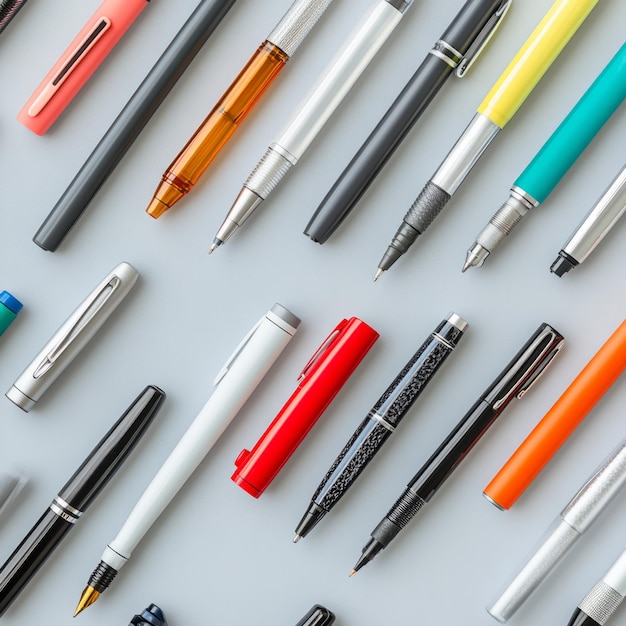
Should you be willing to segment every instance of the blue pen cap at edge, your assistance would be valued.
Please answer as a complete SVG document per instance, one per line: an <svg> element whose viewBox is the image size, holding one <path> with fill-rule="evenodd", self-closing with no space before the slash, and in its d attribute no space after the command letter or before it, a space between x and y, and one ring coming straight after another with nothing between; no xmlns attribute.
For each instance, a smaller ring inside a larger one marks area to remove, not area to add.
<svg viewBox="0 0 626 626"><path fill-rule="evenodd" d="M22 303L13 296L7 291L0 292L0 335L2 335L14 320L22 307Z"/></svg>

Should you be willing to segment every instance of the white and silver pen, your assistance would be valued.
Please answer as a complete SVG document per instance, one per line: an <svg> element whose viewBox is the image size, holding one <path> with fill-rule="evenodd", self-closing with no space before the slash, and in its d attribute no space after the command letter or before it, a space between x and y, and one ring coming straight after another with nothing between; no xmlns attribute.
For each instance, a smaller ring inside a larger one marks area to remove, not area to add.
<svg viewBox="0 0 626 626"><path fill-rule="evenodd" d="M626 595L626 551L625 549L615 562L599 581L595 584L578 605L567 626L603 626L608 623L622 603Z"/></svg>
<svg viewBox="0 0 626 626"><path fill-rule="evenodd" d="M77 606L75 615L95 602L103 591L108 588L117 573L129 560L131 553L195 470L242 407L296 332L300 322L299 318L279 304L275 304L250 331L237 347L214 381L215 390L161 467L138 501L115 538L104 550L100 562L92 574Z"/></svg>
<svg viewBox="0 0 626 626"><path fill-rule="evenodd" d="M585 261L610 230L626 212L626 164L618 174L597 202L572 234L567 242L562 248L559 255L550 268L553 273L560 277L573 268Z"/></svg>
<svg viewBox="0 0 626 626"><path fill-rule="evenodd" d="M487 607L489 614L501 623L506 622L519 608L551 572L605 509L626 484L626 439L624 439L601 464L576 494L545 533L536 549L507 585L504 590L492 604Z"/></svg>
<svg viewBox="0 0 626 626"><path fill-rule="evenodd" d="M66 368L96 333L128 294L139 276L138 271L127 262L122 262L113 269L94 289L73 312L17 379L6 393L6 397L20 408L27 412L34 407L43 394Z"/></svg>
<svg viewBox="0 0 626 626"><path fill-rule="evenodd" d="M370 9L321 74L311 90L302 101L280 135L270 146L248 178L218 231L209 252L226 242L230 237L271 193L289 170L301 157L396 27L413 0L378 0Z"/></svg>

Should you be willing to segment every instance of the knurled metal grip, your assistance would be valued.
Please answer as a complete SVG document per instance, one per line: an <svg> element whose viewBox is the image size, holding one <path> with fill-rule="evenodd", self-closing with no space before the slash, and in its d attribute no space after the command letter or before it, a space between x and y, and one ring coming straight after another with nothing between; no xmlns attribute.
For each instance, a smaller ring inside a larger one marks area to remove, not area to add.
<svg viewBox="0 0 626 626"><path fill-rule="evenodd" d="M265 200L282 179L291 166L292 162L271 145L270 147L249 176L244 186L251 190Z"/></svg>
<svg viewBox="0 0 626 626"><path fill-rule="evenodd" d="M296 0L266 39L279 48L289 56L293 54L316 23L320 17L333 0Z"/></svg>
<svg viewBox="0 0 626 626"><path fill-rule="evenodd" d="M429 181L419 195L404 217L404 221L420 233L424 232L450 200L451 196L433 183Z"/></svg>
<svg viewBox="0 0 626 626"><path fill-rule="evenodd" d="M600 580L588 593L579 605L579 608L601 626L607 623L619 607L625 598L603 580Z"/></svg>

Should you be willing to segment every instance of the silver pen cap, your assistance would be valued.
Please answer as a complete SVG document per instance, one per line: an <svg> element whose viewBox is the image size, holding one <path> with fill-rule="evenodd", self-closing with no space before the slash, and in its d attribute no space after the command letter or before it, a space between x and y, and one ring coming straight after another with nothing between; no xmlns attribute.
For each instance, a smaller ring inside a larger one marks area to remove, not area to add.
<svg viewBox="0 0 626 626"><path fill-rule="evenodd" d="M503 624L513 616L518 609L553 570L578 540L599 516L626 484L626 438L601 464L575 495L548 529L531 555L494 602L486 608L489 614Z"/></svg>
<svg viewBox="0 0 626 626"><path fill-rule="evenodd" d="M43 394L96 333L126 296L134 285L139 275L136 269L128 263L122 262L108 274L73 312L17 379L6 393L6 397L20 408L27 412L34 407Z"/></svg>

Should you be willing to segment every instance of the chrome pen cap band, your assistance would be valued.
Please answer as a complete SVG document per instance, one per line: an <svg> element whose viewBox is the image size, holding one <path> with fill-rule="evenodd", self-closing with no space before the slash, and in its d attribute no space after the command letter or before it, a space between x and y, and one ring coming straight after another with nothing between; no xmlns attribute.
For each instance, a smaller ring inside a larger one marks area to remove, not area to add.
<svg viewBox="0 0 626 626"><path fill-rule="evenodd" d="M65 369L95 334L132 289L139 275L138 271L130 263L122 262L115 267L76 308L17 379L5 396L20 408L27 412L33 407L48 388Z"/></svg>

